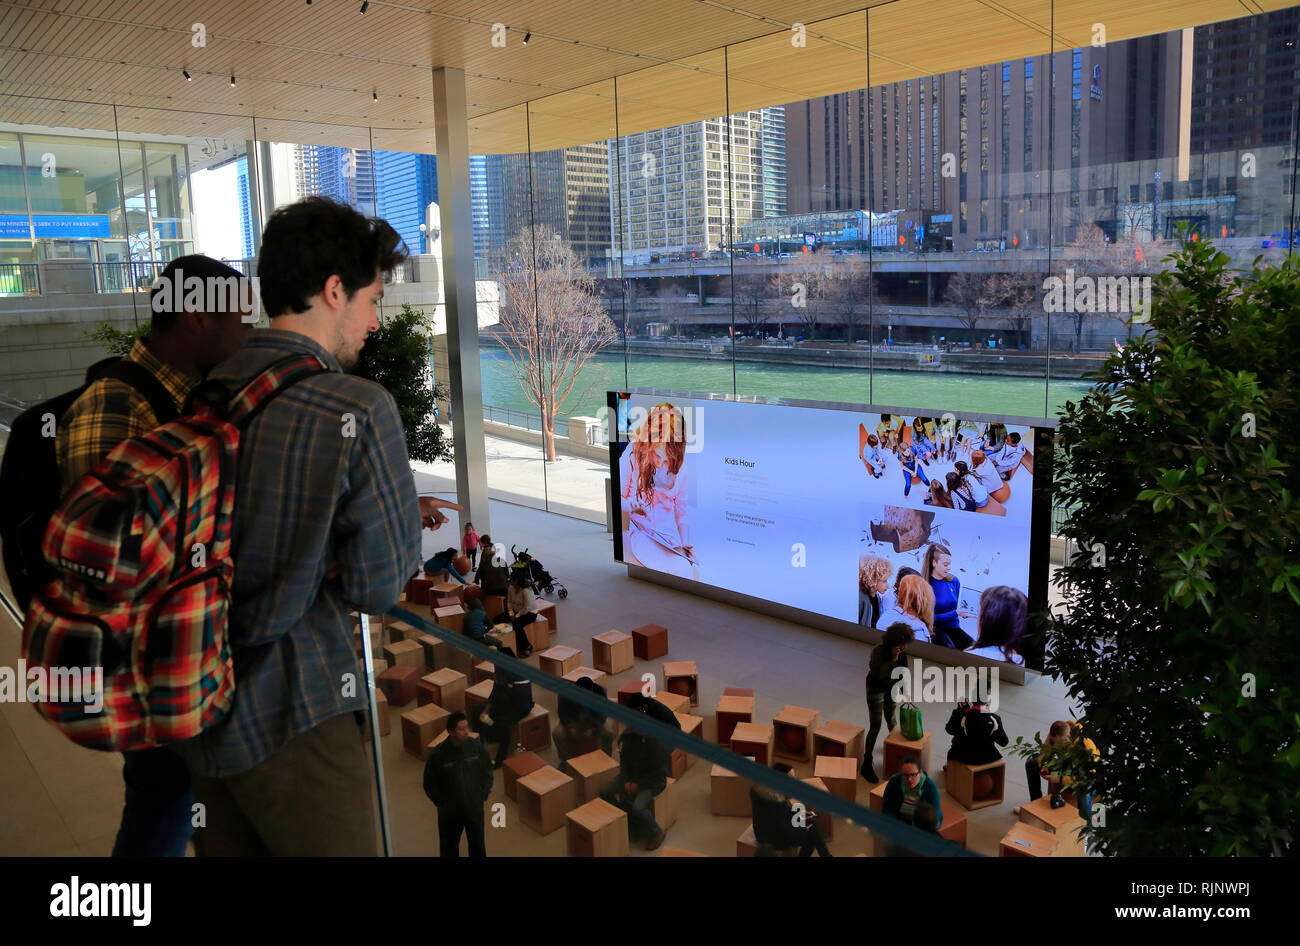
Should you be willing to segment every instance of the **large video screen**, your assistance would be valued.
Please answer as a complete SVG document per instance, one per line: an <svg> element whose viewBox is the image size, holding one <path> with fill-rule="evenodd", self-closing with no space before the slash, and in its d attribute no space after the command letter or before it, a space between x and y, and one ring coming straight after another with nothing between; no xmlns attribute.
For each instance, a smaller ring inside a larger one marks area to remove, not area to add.
<svg viewBox="0 0 1300 946"><path fill-rule="evenodd" d="M1027 613L1045 608L1050 535L1049 430L1012 418L981 419L956 413L792 406L632 391L611 393L611 474L621 508L621 526L614 531L618 561L882 631L897 621L911 626L916 640L1022 666L1041 666L1041 645L1027 629Z"/></svg>

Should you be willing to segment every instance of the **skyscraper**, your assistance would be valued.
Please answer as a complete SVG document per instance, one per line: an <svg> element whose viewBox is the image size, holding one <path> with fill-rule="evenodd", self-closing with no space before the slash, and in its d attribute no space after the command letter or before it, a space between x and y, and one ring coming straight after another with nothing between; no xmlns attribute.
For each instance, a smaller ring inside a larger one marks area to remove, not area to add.
<svg viewBox="0 0 1300 946"><path fill-rule="evenodd" d="M252 220L252 210L250 202L251 191L249 177L248 159L246 155L238 159L237 166L237 176L240 206L240 223L242 254L243 258L247 259L254 256L254 238Z"/></svg>
<svg viewBox="0 0 1300 946"><path fill-rule="evenodd" d="M531 227L546 227L560 234L582 259L604 259L611 245L609 154L608 143L603 141L554 151L506 155L500 158L505 241ZM490 205L490 177L485 183Z"/></svg>
<svg viewBox="0 0 1300 946"><path fill-rule="evenodd" d="M429 245L428 235L421 232L428 205L438 200L436 159L434 155L380 151L374 153L373 163L379 216L387 221L400 233L411 253L427 253Z"/></svg>

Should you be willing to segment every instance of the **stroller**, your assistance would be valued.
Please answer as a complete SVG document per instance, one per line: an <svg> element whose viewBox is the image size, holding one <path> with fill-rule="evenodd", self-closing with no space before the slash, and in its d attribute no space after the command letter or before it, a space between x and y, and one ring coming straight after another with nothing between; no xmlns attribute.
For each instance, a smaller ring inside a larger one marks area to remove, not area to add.
<svg viewBox="0 0 1300 946"><path fill-rule="evenodd" d="M515 561L511 564L512 575L516 569L523 569L535 594L556 594L560 599L567 598L568 592L566 587L549 573L539 561L529 555L527 548L519 553L512 544L511 551Z"/></svg>

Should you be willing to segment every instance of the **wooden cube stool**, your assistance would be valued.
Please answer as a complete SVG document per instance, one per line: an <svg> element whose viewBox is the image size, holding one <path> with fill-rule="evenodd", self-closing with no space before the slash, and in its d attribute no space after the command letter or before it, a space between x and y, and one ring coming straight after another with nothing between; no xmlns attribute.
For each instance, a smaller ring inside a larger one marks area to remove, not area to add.
<svg viewBox="0 0 1300 946"><path fill-rule="evenodd" d="M1020 822L1013 826L999 842L999 857L1044 857L1057 856L1059 840L1056 835Z"/></svg>
<svg viewBox="0 0 1300 946"><path fill-rule="evenodd" d="M714 815L752 817L752 808L749 792L752 782L723 767L715 764L711 767L710 779L711 801L711 810Z"/></svg>
<svg viewBox="0 0 1300 946"><path fill-rule="evenodd" d="M555 602L547 601L541 599L537 599L537 614L548 622L550 633L558 633L557 611Z"/></svg>
<svg viewBox="0 0 1300 946"><path fill-rule="evenodd" d="M483 605L489 621L506 610L505 597L498 595L485 595L483 597Z"/></svg>
<svg viewBox="0 0 1300 946"><path fill-rule="evenodd" d="M376 683L383 691L390 705L394 707L402 707L415 700L417 685L421 670L408 666L391 666L377 677Z"/></svg>
<svg viewBox="0 0 1300 946"><path fill-rule="evenodd" d="M468 679L478 658L469 652L453 645L450 648L449 664L446 669L450 669L463 675Z"/></svg>
<svg viewBox="0 0 1300 946"><path fill-rule="evenodd" d="M606 674L599 670L585 666L580 666L562 675L564 679L575 683L583 677L588 677L595 683L603 686Z"/></svg>
<svg viewBox="0 0 1300 946"><path fill-rule="evenodd" d="M715 711L717 742L721 746L729 746L731 742L732 732L737 724L752 722L755 709L755 700L753 696L747 697L724 694L718 701Z"/></svg>
<svg viewBox="0 0 1300 946"><path fill-rule="evenodd" d="M422 647L423 651L425 671L430 672L449 667L452 648L450 644L426 633L420 633L414 640Z"/></svg>
<svg viewBox="0 0 1300 946"><path fill-rule="evenodd" d="M634 664L632 636L616 630L611 630L592 637L593 663L595 667L610 674L615 674L631 668Z"/></svg>
<svg viewBox="0 0 1300 946"><path fill-rule="evenodd" d="M429 601L429 592L433 584L433 580L423 577L413 577L408 582L405 589L406 601L411 604L428 606Z"/></svg>
<svg viewBox="0 0 1300 946"><path fill-rule="evenodd" d="M931 757L931 733L923 732L922 740L908 740L903 737L900 727L895 727L886 738L884 742L884 773L885 779L898 772L902 759L912 755L921 759L921 770L929 772Z"/></svg>
<svg viewBox="0 0 1300 946"><path fill-rule="evenodd" d="M668 633L666 628L653 624L648 624L632 630L634 656L642 660L652 660L668 654Z"/></svg>
<svg viewBox="0 0 1300 946"><path fill-rule="evenodd" d="M550 646L551 636L551 627L548 621L543 617L539 615L534 621L525 627L525 632L534 651L542 650Z"/></svg>
<svg viewBox="0 0 1300 946"><path fill-rule="evenodd" d="M443 730L433 737L426 746L426 759L428 754L431 754L437 747L449 737L449 735L444 726Z"/></svg>
<svg viewBox="0 0 1300 946"><path fill-rule="evenodd" d="M806 806L817 813L814 818L809 821L815 821L824 840L829 841L833 839L833 819L830 814L818 810L815 805ZM800 780L807 784L818 789L829 792L829 788L823 780L815 777Z"/></svg>
<svg viewBox="0 0 1300 946"><path fill-rule="evenodd" d="M573 648L562 645L558 645L538 654L540 670L557 676L561 676L581 666L582 653Z"/></svg>
<svg viewBox="0 0 1300 946"><path fill-rule="evenodd" d="M544 760L533 752L526 752L511 756L504 761L502 769L504 792L507 798L513 801L517 799L516 792L516 786L519 779L540 769L547 766Z"/></svg>
<svg viewBox="0 0 1300 946"><path fill-rule="evenodd" d="M495 674L495 667L490 661L484 660L474 664L470 676L470 681L472 686L485 681L492 681Z"/></svg>
<svg viewBox="0 0 1300 946"><path fill-rule="evenodd" d="M458 605L433 608L432 613L433 621L439 626L458 633L463 633L464 609Z"/></svg>
<svg viewBox="0 0 1300 946"><path fill-rule="evenodd" d="M830 792L851 801L856 802L858 771L858 765L855 759L844 757L827 757L817 756L814 762L814 777L821 778Z"/></svg>
<svg viewBox="0 0 1300 946"><path fill-rule="evenodd" d="M651 799L650 809L661 830L666 830L677 821L677 814L676 779L671 777L667 780L665 789Z"/></svg>
<svg viewBox="0 0 1300 946"><path fill-rule="evenodd" d="M655 696L655 699L662 703L673 713L683 713L690 709L691 704L689 700L684 696L668 691L658 691Z"/></svg>
<svg viewBox="0 0 1300 946"><path fill-rule="evenodd" d="M705 857L709 856L700 853L677 847L664 845L660 850L658 856L663 857Z"/></svg>
<svg viewBox="0 0 1300 946"><path fill-rule="evenodd" d="M751 823L737 840L736 851L736 857L752 857L756 854L758 843ZM791 848L778 852L779 856L797 856L798 848Z"/></svg>
<svg viewBox="0 0 1300 946"><path fill-rule="evenodd" d="M688 697L692 706L696 706L699 702L698 673L695 661L679 661L677 662L665 662L663 666L664 690Z"/></svg>
<svg viewBox="0 0 1300 946"><path fill-rule="evenodd" d="M417 696L421 705L429 703L437 704L449 712L465 712L465 693L467 686L467 677L462 673L448 668L435 671L422 677L417 687Z"/></svg>
<svg viewBox="0 0 1300 946"><path fill-rule="evenodd" d="M400 641L409 639L406 632L416 630L404 622L399 620L392 620L386 627L386 635L388 643L395 643Z"/></svg>
<svg viewBox="0 0 1300 946"><path fill-rule="evenodd" d="M435 598L455 597L459 602L463 587L459 582L451 581L442 581L440 582L434 582L429 593L429 599L431 604Z"/></svg>
<svg viewBox="0 0 1300 946"><path fill-rule="evenodd" d="M384 655L391 665L409 667L422 673L424 672L425 662L423 648L418 642L410 640L405 640L387 644L384 647Z"/></svg>
<svg viewBox="0 0 1300 946"><path fill-rule="evenodd" d="M774 751L776 756L802 762L810 762L813 757L813 732L820 722L820 712L787 704L773 720L774 736Z"/></svg>
<svg viewBox="0 0 1300 946"><path fill-rule="evenodd" d="M574 779L576 799L580 802L588 802L597 797L600 791L618 774L619 764L611 757L600 749L568 759L564 764L563 771Z"/></svg>
<svg viewBox="0 0 1300 946"><path fill-rule="evenodd" d="M465 689L464 694L464 711L470 719L474 719L474 713L477 708L486 704L490 696L494 683L493 679L487 679Z"/></svg>
<svg viewBox="0 0 1300 946"><path fill-rule="evenodd" d="M862 727L832 719L814 732L813 745L814 756L836 756L853 758L861 765L864 747L865 731Z"/></svg>
<svg viewBox="0 0 1300 946"><path fill-rule="evenodd" d="M391 726L388 700L382 689L377 689L375 693L377 715L380 737L390 735ZM370 738L370 727L368 725L365 731L366 738Z"/></svg>
<svg viewBox="0 0 1300 946"><path fill-rule="evenodd" d="M489 638L502 648L508 649L517 656L518 652L516 641L516 635L511 625L502 623L494 626L486 632L485 638Z"/></svg>
<svg viewBox="0 0 1300 946"><path fill-rule="evenodd" d="M723 696L735 696L753 698L755 697L754 690L749 688L727 687L723 691Z"/></svg>
<svg viewBox="0 0 1300 946"><path fill-rule="evenodd" d="M731 736L731 750L739 755L752 756L760 765L770 765L773 759L774 726L741 722L736 725Z"/></svg>
<svg viewBox="0 0 1300 946"><path fill-rule="evenodd" d="M954 760L947 761L946 782L945 786L948 793L968 811L999 804L1003 801L1004 794L1006 766L1005 758L993 762L975 766L969 766ZM978 775L986 775L992 778L992 789L978 798L975 797L975 780Z"/></svg>
<svg viewBox="0 0 1300 946"><path fill-rule="evenodd" d="M377 677L387 669L389 665L387 660L383 658L373 658L371 664L373 676Z"/></svg>
<svg viewBox="0 0 1300 946"><path fill-rule="evenodd" d="M450 715L449 711L433 703L417 708L401 714L401 722L403 745L406 751L421 759L427 759L427 744L434 738L440 728L445 732L447 719Z"/></svg>
<svg viewBox="0 0 1300 946"><path fill-rule="evenodd" d="M529 750L536 750L544 748L551 744L551 728L548 711L536 703L529 715L518 724L518 742Z"/></svg>
<svg viewBox="0 0 1300 946"><path fill-rule="evenodd" d="M624 811L600 798L595 798L567 813L567 852L569 857L623 857L629 854L630 846L628 836L627 816Z"/></svg>
<svg viewBox="0 0 1300 946"><path fill-rule="evenodd" d="M549 834L565 825L567 813L575 808L575 785L573 780L548 764L518 779L515 789L520 821L540 834Z"/></svg>
<svg viewBox="0 0 1300 946"><path fill-rule="evenodd" d="M1079 838L1078 831L1086 826L1084 819L1078 815L1077 805L1068 804L1062 808L1053 809L1050 805L1051 795L1045 795L1021 806L1019 818L1022 823L1054 835L1059 842L1054 856L1086 857L1084 842Z"/></svg>
<svg viewBox="0 0 1300 946"><path fill-rule="evenodd" d="M453 597L439 597L430 599L430 607L431 613L439 608L456 607L460 606L460 599Z"/></svg>
<svg viewBox="0 0 1300 946"><path fill-rule="evenodd" d="M622 705L629 706L633 696L641 693L644 686L644 682L638 678L635 678L624 681L619 687L617 693L617 702Z"/></svg>
<svg viewBox="0 0 1300 946"><path fill-rule="evenodd" d="M673 778L680 779L688 768L693 765L696 759L695 755L679 748L673 748L671 756L671 774ZM704 718L702 717L679 712L675 714L683 732L702 739Z"/></svg>

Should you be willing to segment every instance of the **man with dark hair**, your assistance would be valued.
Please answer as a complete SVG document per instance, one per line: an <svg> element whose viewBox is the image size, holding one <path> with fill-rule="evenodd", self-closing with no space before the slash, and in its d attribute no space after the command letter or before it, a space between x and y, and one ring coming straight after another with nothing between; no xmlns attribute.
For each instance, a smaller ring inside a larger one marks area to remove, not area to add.
<svg viewBox="0 0 1300 946"><path fill-rule="evenodd" d="M559 697L557 707L559 721L552 734L560 767L570 758L598 750L610 754L613 747L613 734L605 726L606 718L604 714L589 709L563 697ZM582 676L576 681L577 685L602 698L608 697L605 688L587 676Z"/></svg>
<svg viewBox="0 0 1300 946"><path fill-rule="evenodd" d="M628 834L631 841L645 840L646 850L654 850L662 844L667 832L658 825L650 806L653 798L665 790L671 769L671 758L663 744L651 735L629 728L618 739L620 773L599 793L601 798L625 811L628 816ZM669 725L681 726L667 706L655 699L636 692L627 703L630 707Z"/></svg>
<svg viewBox="0 0 1300 946"><path fill-rule="evenodd" d="M206 806L206 824L194 837L199 855L373 856L378 852L372 804L372 773L359 725L365 692L347 684L358 672L349 612L381 613L396 603L406 582L419 569L421 512L395 400L381 385L343 372L355 364L368 334L378 328L376 305L383 293L383 277L405 258L398 234L387 223L318 197L276 210L265 228L257 273L272 328L252 333L243 351L214 369L210 377L236 391L285 360L313 356L323 370L279 391L241 430L232 544L235 571L229 629L236 686L231 714L215 726L180 746L192 768L196 798Z"/></svg>
<svg viewBox="0 0 1300 946"><path fill-rule="evenodd" d="M131 383L119 377L100 377L81 394L63 416L57 427L55 447L62 490L65 494L83 475L92 471L121 441L143 435L178 415L191 389L216 365L239 350L255 317L251 292L207 291L234 283L249 288L238 271L206 256L191 255L175 259L163 270L151 294L152 321L149 336L136 341L117 369L130 372ZM184 856L189 838L193 835L190 774L183 760L167 747L124 752L125 805L113 852L114 856ZM188 283L199 290L188 294L173 290Z"/></svg>
<svg viewBox="0 0 1300 946"><path fill-rule="evenodd" d="M446 722L448 737L431 752L426 762L423 783L425 793L438 809L440 856L446 858L458 858L461 833L466 833L469 857L485 857L484 806L491 794L494 779L491 761L486 749L477 739L472 738L468 719L464 713L457 712L450 715Z"/></svg>

